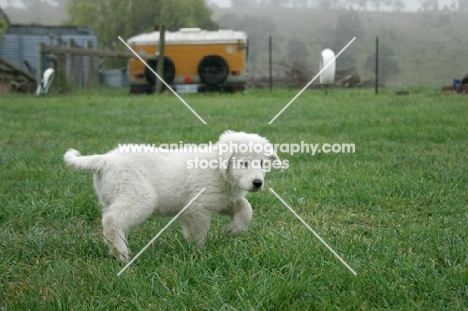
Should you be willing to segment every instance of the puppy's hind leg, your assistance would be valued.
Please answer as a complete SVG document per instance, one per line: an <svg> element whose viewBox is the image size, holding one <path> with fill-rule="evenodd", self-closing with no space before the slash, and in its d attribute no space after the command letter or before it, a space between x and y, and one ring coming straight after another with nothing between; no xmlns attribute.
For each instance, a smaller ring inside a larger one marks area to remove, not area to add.
<svg viewBox="0 0 468 311"><path fill-rule="evenodd" d="M231 222L225 226L224 231L226 235L234 236L238 235L247 231L249 225L252 219L252 209L250 204L244 197L238 201L230 208L221 212L220 214L229 216L231 218Z"/></svg>
<svg viewBox="0 0 468 311"><path fill-rule="evenodd" d="M132 227L141 223L152 214L149 208L145 209L140 207L136 207L131 208L122 202L120 203L114 203L109 206L109 208L104 211L102 218L103 231L105 243L108 245L110 255L117 257L124 262L128 262L130 258L130 252L127 239L129 231ZM114 249L117 250L118 254L114 254Z"/></svg>
<svg viewBox="0 0 468 311"><path fill-rule="evenodd" d="M120 218L116 213L110 212L104 212L102 219L104 242L109 246L109 254L118 258L122 261L126 262L130 259L129 257L130 251L127 245L127 239L129 228L122 227L122 222ZM114 254L114 248L117 250L118 254Z"/></svg>

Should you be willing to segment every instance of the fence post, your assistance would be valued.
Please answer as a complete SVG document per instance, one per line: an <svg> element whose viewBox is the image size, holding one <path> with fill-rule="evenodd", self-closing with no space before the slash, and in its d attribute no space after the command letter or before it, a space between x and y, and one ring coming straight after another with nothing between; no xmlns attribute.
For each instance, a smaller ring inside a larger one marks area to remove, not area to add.
<svg viewBox="0 0 468 311"><path fill-rule="evenodd" d="M45 45L44 43L40 43L38 49L37 74L36 72L37 78L37 83L39 84L41 83L42 75L43 69L42 71L43 63L43 52L45 49Z"/></svg>
<svg viewBox="0 0 468 311"><path fill-rule="evenodd" d="M85 79L85 88L88 89L96 82L96 73L94 69L94 61L93 56L88 56L88 73ZM88 50L92 50L93 48L93 43L92 41L88 41L87 44L87 48Z"/></svg>
<svg viewBox="0 0 468 311"><path fill-rule="evenodd" d="M270 92L272 92L273 85L272 76L272 35L270 35L269 38L269 84Z"/></svg>
<svg viewBox="0 0 468 311"><path fill-rule="evenodd" d="M67 87L67 83L66 66L66 54L65 54L59 53L61 54L58 54L57 83L61 92L65 92Z"/></svg>
<svg viewBox="0 0 468 311"><path fill-rule="evenodd" d="M375 80L375 94L378 94L379 88L379 51L379 38L377 35L376 40L376 57Z"/></svg>
<svg viewBox="0 0 468 311"><path fill-rule="evenodd" d="M75 81L75 58L73 53L70 53L70 75L69 73L70 85L74 88L76 88ZM70 48L73 48L74 46L74 40L70 38L69 43Z"/></svg>
<svg viewBox="0 0 468 311"><path fill-rule="evenodd" d="M159 35L160 33L159 40L158 52L157 71L158 75L163 79L164 79L164 58L165 36L165 26L160 24ZM163 84L161 80L160 79L156 79L156 92L154 93L158 94L162 93L163 88Z"/></svg>

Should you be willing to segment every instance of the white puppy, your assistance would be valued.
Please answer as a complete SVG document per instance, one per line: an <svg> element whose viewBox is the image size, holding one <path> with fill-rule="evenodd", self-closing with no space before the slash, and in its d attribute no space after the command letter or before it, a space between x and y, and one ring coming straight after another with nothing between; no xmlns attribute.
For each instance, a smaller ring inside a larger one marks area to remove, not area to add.
<svg viewBox="0 0 468 311"><path fill-rule="evenodd" d="M216 213L229 216L232 221L223 228L226 234L234 236L246 231L252 217L251 205L244 197L248 191L253 192L263 190L265 171L272 167L281 170L281 162L269 141L258 135L241 132L225 131L212 149L204 152L182 149L177 152L164 152L160 149L147 153L126 152L116 149L102 155L81 156L78 151L71 149L65 153L64 160L67 165L77 169L94 171L94 186L103 209L102 221L104 238L113 256L114 247L119 253L119 258L124 261L128 261L130 252L127 246L127 237L130 229L152 216L174 216L179 212L204 188L207 188L180 216L185 238L201 247L205 244L212 215Z"/></svg>

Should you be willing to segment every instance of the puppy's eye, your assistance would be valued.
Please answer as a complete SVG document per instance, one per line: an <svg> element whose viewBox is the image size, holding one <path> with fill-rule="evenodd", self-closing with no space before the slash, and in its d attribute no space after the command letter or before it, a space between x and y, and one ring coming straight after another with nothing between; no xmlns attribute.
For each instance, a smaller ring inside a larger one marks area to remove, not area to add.
<svg viewBox="0 0 468 311"><path fill-rule="evenodd" d="M260 165L261 163L261 168L263 168L263 160L261 160Z"/></svg>
<svg viewBox="0 0 468 311"><path fill-rule="evenodd" d="M249 164L248 161L244 161L244 164L245 168L248 168Z"/></svg>

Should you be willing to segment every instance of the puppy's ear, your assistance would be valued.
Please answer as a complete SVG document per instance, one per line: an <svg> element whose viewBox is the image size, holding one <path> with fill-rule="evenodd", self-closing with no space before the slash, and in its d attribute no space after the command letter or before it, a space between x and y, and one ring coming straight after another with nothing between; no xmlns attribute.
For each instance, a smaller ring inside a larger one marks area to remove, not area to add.
<svg viewBox="0 0 468 311"><path fill-rule="evenodd" d="M279 157L276 153L277 152L273 152L269 157L268 155L269 160L271 161L272 167L281 172L283 170L282 167L282 163Z"/></svg>
<svg viewBox="0 0 468 311"><path fill-rule="evenodd" d="M222 147L218 145L221 151L219 153L219 158L220 162L218 168L220 173L223 178L227 179L227 173L231 167L231 163L232 159L234 156L234 152L231 150L222 149Z"/></svg>
<svg viewBox="0 0 468 311"><path fill-rule="evenodd" d="M277 170L280 171L282 171L282 166L283 166L281 161L275 150L275 149L271 143L270 143L265 139L267 143L264 146L264 150L266 158L266 159L270 161L272 167Z"/></svg>

